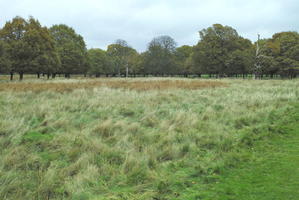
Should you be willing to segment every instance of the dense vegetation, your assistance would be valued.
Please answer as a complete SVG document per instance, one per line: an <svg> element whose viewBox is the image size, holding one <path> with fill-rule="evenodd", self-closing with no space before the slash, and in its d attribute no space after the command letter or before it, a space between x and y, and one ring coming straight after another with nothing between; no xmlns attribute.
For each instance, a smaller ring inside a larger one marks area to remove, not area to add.
<svg viewBox="0 0 299 200"><path fill-rule="evenodd" d="M57 78L50 81L30 81L2 83L0 94L0 199L12 200L23 199L33 199L112 200L119 199L128 200L211 199L206 189L216 186L217 178L225 169L237 166L250 158L249 152L257 141L261 142L270 137L287 133L291 124L298 122L297 111L293 105L299 101L299 80L234 80L230 79L209 81L203 80L166 78L136 79L86 79L82 80ZM229 199L233 199L229 193L224 193ZM291 189L288 193L297 194Z"/></svg>
<svg viewBox="0 0 299 200"><path fill-rule="evenodd" d="M87 49L83 37L78 34L70 27L66 25L54 25L50 28L44 27L35 19L31 17L27 20L20 17L16 17L6 23L0 31L0 73L11 74L11 80L16 72L23 80L23 74L37 74L38 78L41 74L55 78L56 74L64 74L66 78L73 74L83 74L98 77L102 75L109 76L167 76L179 75L183 76L207 74L211 76L222 77L253 74L257 77L267 76L272 77L276 76L293 78L297 76L299 69L299 34L295 32L283 32L274 34L272 38L259 40L253 44L250 40L243 38L232 27L216 24L200 31L200 41L195 45L177 47L175 40L168 36L155 37L148 45L147 51L139 53L122 39L108 46L107 51L99 49Z"/></svg>

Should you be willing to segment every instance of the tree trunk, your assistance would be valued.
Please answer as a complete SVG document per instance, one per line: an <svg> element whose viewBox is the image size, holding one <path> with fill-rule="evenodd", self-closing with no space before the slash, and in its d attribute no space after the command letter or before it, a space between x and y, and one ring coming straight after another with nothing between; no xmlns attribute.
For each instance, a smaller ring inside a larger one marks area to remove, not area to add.
<svg viewBox="0 0 299 200"><path fill-rule="evenodd" d="M270 78L273 79L274 75L272 74L271 73Z"/></svg>
<svg viewBox="0 0 299 200"><path fill-rule="evenodd" d="M50 77L50 73L47 73L47 79L51 78Z"/></svg>
<svg viewBox="0 0 299 200"><path fill-rule="evenodd" d="M19 75L19 80L22 81L23 79L23 72L20 72Z"/></svg>
<svg viewBox="0 0 299 200"><path fill-rule="evenodd" d="M126 78L128 78L129 74L129 69L130 68L126 67Z"/></svg>
<svg viewBox="0 0 299 200"><path fill-rule="evenodd" d="M40 73L37 73L37 77L39 80L40 76Z"/></svg>
<svg viewBox="0 0 299 200"><path fill-rule="evenodd" d="M56 73L53 73L52 75L52 79L55 79L56 75Z"/></svg>
<svg viewBox="0 0 299 200"><path fill-rule="evenodd" d="M12 72L10 72L10 81L14 80L13 79L13 77L14 73Z"/></svg>

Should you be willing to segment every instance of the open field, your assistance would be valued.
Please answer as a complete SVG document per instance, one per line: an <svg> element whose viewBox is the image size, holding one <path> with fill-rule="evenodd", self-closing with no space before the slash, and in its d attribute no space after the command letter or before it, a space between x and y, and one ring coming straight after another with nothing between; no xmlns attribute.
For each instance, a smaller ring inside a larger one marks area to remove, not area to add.
<svg viewBox="0 0 299 200"><path fill-rule="evenodd" d="M159 80L151 81L154 79L146 80L130 80L130 81L118 79L110 79L98 80L94 79L89 81L83 80L78 80L70 81L66 80L62 81L51 82L47 81L31 82L24 82L2 83L0 86L0 91L13 91L17 92L24 91L40 92L45 91L50 91L63 92L72 91L78 89L93 89L101 87L105 87L113 89L123 89L140 91L155 90L183 89L190 90L195 90L203 88L228 87L228 84L223 82L217 81L194 81L172 80Z"/></svg>
<svg viewBox="0 0 299 200"><path fill-rule="evenodd" d="M210 195L205 191L197 189L216 184L219 176L228 169L233 168L251 159L251 150L256 144L270 139L275 135L282 135L288 132L288 125L298 119L293 118L294 106L299 100L299 80L219 80L161 79L157 78L145 79L116 79L96 79L79 79L45 81L39 80L27 80L23 83L0 83L0 199L62 199L83 200L87 199L98 200L164 200L173 199L182 200L209 199Z"/></svg>

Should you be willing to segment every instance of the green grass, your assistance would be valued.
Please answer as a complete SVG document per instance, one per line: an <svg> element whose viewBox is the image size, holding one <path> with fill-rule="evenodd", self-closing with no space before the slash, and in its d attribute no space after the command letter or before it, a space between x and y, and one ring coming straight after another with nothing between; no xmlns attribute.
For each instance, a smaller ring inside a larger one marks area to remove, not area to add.
<svg viewBox="0 0 299 200"><path fill-rule="evenodd" d="M286 134L291 127L286 122L292 118L291 114L299 97L299 80L272 81L232 80L217 80L226 83L228 87L205 88L197 90L177 89L140 91L102 87L61 92L50 91L38 92L22 92L4 91L0 92L0 199L101 199L105 200L124 199L134 200L203 199L213 195L226 198L226 185L239 185L237 180L231 184L225 183L225 177L234 176L230 169L241 169L253 160L258 157L258 147L265 145L270 146L271 138ZM237 194L244 189L233 188L232 195ZM149 79L154 82L159 79ZM75 80L79 84L81 80Z"/></svg>
<svg viewBox="0 0 299 200"><path fill-rule="evenodd" d="M204 187L197 188L198 185L191 188L192 192L185 192L185 199L196 199L191 197L196 194L199 199L230 200L282 200L286 199L295 200L299 198L299 113L299 103L293 105L294 109L290 110L286 116L282 116L282 119L276 122L276 125L284 134L272 135L267 138L256 142L252 148L248 149L246 153L250 155L248 161L242 162L233 167L227 167L222 169L220 174L214 174L212 183L205 184Z"/></svg>
<svg viewBox="0 0 299 200"><path fill-rule="evenodd" d="M260 144L256 150L258 152L252 152L257 159L256 161L246 163L246 165L242 165L236 169L230 170L224 173L220 179L220 183L215 188L216 194L213 199L260 200L282 200L286 199L291 200L295 200L299 198L299 155L299 128L297 127L296 136L290 136L286 138L275 138L270 143Z"/></svg>

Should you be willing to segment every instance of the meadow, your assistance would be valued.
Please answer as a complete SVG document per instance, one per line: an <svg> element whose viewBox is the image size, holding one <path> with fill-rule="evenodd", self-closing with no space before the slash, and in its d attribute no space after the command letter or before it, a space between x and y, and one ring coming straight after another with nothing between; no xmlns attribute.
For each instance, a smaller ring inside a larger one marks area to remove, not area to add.
<svg viewBox="0 0 299 200"><path fill-rule="evenodd" d="M28 80L12 82L4 81L0 83L0 199L10 200L23 199L122 200L161 200L210 199L210 195L203 188L214 187L220 179L218 177L228 169L232 169L252 158L250 151L258 143L269 140L278 135L283 135L288 133L290 123L295 123L298 118L292 118L299 100L299 80L289 80L187 79L176 78L98 79L66 79L53 80Z"/></svg>

